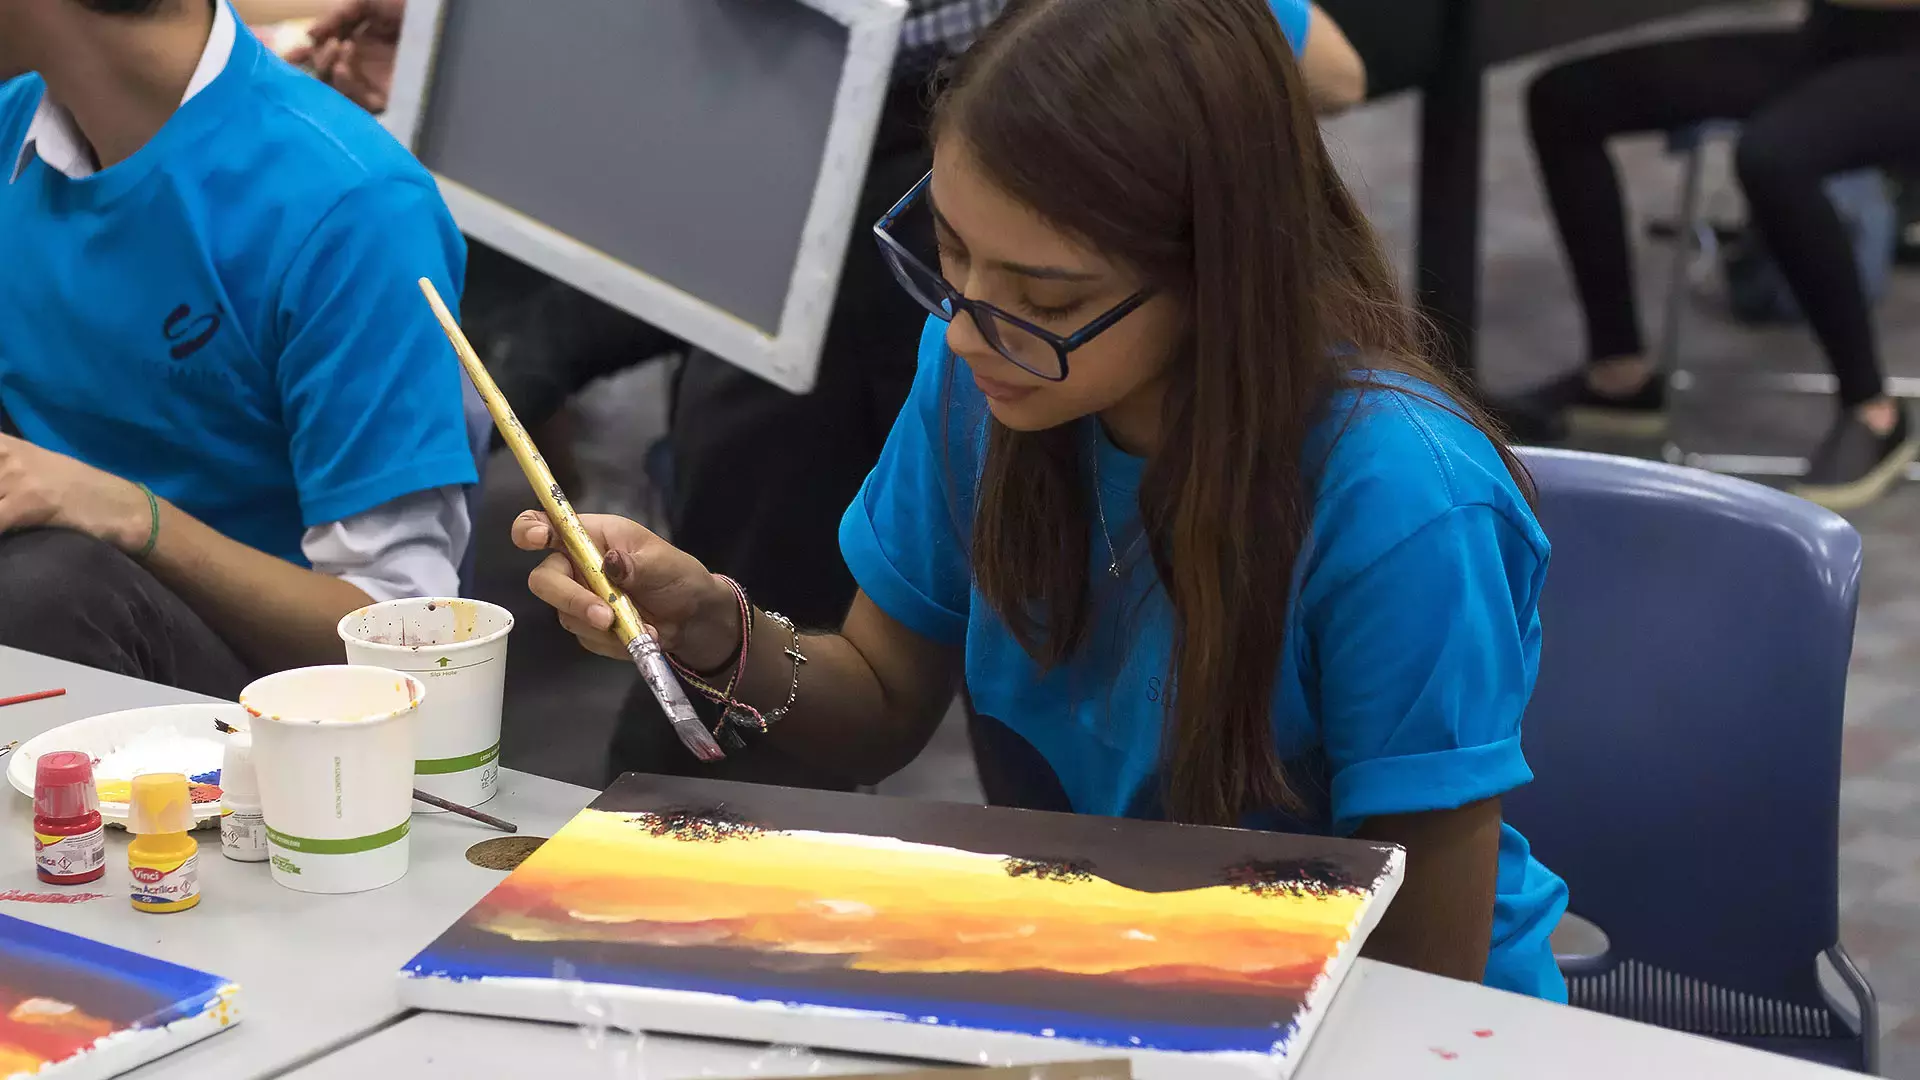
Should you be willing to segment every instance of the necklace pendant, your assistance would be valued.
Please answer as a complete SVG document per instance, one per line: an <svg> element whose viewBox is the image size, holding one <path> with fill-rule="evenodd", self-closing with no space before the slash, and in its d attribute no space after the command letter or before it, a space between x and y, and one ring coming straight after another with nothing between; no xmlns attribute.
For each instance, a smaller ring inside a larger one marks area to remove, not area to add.
<svg viewBox="0 0 1920 1080"><path fill-rule="evenodd" d="M1108 570L1111 576L1117 578L1121 576L1120 566L1116 560L1110 563Z"/></svg>

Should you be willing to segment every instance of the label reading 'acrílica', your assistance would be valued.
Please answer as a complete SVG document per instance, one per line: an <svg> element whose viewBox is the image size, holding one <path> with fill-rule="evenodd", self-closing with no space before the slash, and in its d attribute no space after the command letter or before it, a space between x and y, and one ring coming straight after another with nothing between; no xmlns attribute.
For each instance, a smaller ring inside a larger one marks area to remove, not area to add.
<svg viewBox="0 0 1920 1080"><path fill-rule="evenodd" d="M104 865L105 857L104 829L97 827L79 835L63 836L35 833L35 849L36 867L42 872L41 877L68 878L85 874Z"/></svg>
<svg viewBox="0 0 1920 1080"><path fill-rule="evenodd" d="M130 871L132 878L132 901L135 906L166 910L199 895L197 852L170 868L163 866L131 866Z"/></svg>

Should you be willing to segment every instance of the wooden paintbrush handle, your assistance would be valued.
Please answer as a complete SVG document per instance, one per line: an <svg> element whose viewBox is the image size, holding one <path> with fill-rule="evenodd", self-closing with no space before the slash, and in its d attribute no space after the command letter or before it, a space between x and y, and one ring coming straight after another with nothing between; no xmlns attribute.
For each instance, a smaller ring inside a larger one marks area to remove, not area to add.
<svg viewBox="0 0 1920 1080"><path fill-rule="evenodd" d="M543 458L430 280L424 277L418 282L460 361L545 510L568 555L589 588L608 602L614 614L614 631L624 645L643 633L640 616L629 598L609 582L602 569L603 553L596 547Z"/></svg>

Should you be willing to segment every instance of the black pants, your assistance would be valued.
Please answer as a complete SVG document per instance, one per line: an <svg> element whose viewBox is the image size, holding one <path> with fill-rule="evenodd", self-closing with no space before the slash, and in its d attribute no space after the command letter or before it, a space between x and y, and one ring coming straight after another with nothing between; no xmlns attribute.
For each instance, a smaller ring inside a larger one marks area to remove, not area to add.
<svg viewBox="0 0 1920 1080"><path fill-rule="evenodd" d="M135 561L111 545L69 530L40 529L0 535L0 644L227 700L234 700L254 675L228 644L181 599Z"/></svg>
<svg viewBox="0 0 1920 1080"><path fill-rule="evenodd" d="M1816 4L1802 28L1715 35L1639 46L1566 62L1543 73L1529 89L1529 123L1547 193L1568 256L1586 320L1589 361L1642 354L1621 193L1605 141L1616 134L1673 130L1706 120L1742 120L1735 165L1752 217L1826 353L1846 405L1879 397L1884 388L1869 308L1846 230L1821 185L1826 177L1858 169L1920 161L1920 12L1873 12Z"/></svg>
<svg viewBox="0 0 1920 1080"><path fill-rule="evenodd" d="M925 312L898 287L877 252L869 227L930 168L922 81L900 78L889 96L866 177L815 387L808 395L793 395L698 349L690 353L677 384L672 423L675 475L671 523L674 542L713 569L736 578L760 607L783 612L804 627L838 627L856 588L839 552L838 522L874 464L911 385ZM802 766L771 745L757 746L716 766L702 766L680 746L645 687L637 683L624 705L611 753L612 773L629 770L707 775L797 786L849 788L844 779Z"/></svg>

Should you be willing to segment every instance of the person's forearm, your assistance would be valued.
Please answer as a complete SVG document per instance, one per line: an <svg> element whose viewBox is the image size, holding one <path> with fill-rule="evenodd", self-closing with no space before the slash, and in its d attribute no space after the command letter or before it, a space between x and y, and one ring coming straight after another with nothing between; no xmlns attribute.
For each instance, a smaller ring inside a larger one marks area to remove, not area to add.
<svg viewBox="0 0 1920 1080"><path fill-rule="evenodd" d="M1393 815L1368 819L1356 833L1356 838L1399 844L1407 852L1403 880L1394 900L1361 950L1364 956L1456 979L1481 982L1491 941L1493 909L1497 892L1498 859L1501 819L1498 797L1453 810Z"/></svg>
<svg viewBox="0 0 1920 1080"><path fill-rule="evenodd" d="M1300 59L1311 103L1316 112L1323 114L1337 112L1359 104L1365 100L1367 83L1365 64L1341 29L1322 9L1316 5L1311 9L1307 42Z"/></svg>
<svg viewBox="0 0 1920 1080"><path fill-rule="evenodd" d="M373 600L356 585L306 569L234 541L162 500L159 537L144 565L175 592L253 667L263 670L343 662L343 647L336 633L338 620Z"/></svg>
<svg viewBox="0 0 1920 1080"><path fill-rule="evenodd" d="M925 746L952 696L952 680L909 701L889 694L875 666L848 637L838 634L801 632L799 649L807 660L800 664L792 709L771 728L769 738L794 757L858 783L877 783L910 763ZM793 639L783 627L756 610L747 670L735 698L765 713L779 708L795 690L795 662L786 650ZM857 610L849 622L861 618Z"/></svg>

